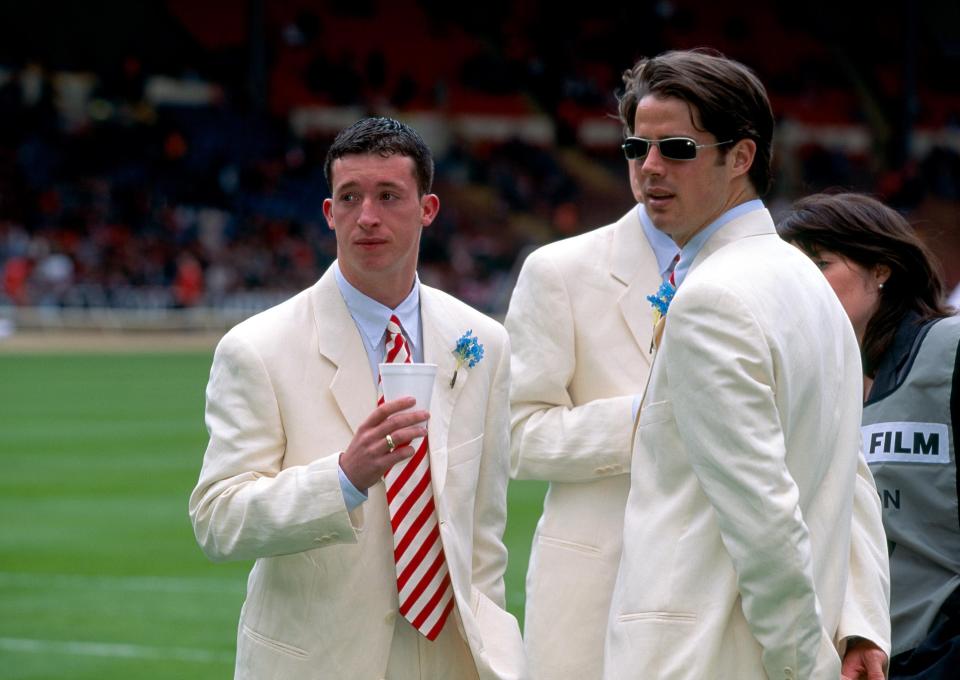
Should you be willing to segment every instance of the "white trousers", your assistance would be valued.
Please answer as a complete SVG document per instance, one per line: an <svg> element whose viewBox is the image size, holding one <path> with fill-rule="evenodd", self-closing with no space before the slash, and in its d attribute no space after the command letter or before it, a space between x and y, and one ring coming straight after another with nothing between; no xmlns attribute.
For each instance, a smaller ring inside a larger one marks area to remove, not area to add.
<svg viewBox="0 0 960 680"><path fill-rule="evenodd" d="M468 646L460 633L455 610L450 615L437 639L432 642L416 631L408 621L398 615L395 624L389 659L384 680L479 680L476 666Z"/></svg>

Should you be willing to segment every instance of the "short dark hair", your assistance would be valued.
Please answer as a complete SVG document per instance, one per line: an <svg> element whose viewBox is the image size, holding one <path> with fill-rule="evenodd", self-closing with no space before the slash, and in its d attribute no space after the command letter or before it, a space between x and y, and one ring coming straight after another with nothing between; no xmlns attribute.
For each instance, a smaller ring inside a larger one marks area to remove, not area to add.
<svg viewBox="0 0 960 680"><path fill-rule="evenodd" d="M335 160L347 155L362 154L379 154L385 158L395 154L411 158L414 165L414 173L420 197L430 192L434 174L434 164L431 151L417 132L409 126L394 119L383 117L370 117L359 120L338 133L327 153L324 164L324 173L329 189L333 190L332 166Z"/></svg>
<svg viewBox="0 0 960 680"><path fill-rule="evenodd" d="M898 327L907 313L914 312L924 321L950 316L951 312L945 303L945 288L943 276L936 261L905 218L897 212L870 196L854 193L821 193L802 198L794 203L789 213L778 222L777 230L783 239L794 244L811 256L816 256L822 250L834 252L866 268L883 264L890 268L890 275L880 292L880 307L868 323L864 334L862 351L867 375L873 375L879 361L892 343Z"/></svg>
<svg viewBox="0 0 960 680"><path fill-rule="evenodd" d="M756 143L756 153L748 175L754 188L761 197L769 190L771 182L771 164L774 117L765 88L752 70L714 50L699 48L693 50L669 51L654 57L641 59L623 74L624 90L618 98L620 119L628 136L632 134L637 106L640 100L647 95L682 99L697 110L704 130L714 135L717 141L751 139ZM730 146L717 147L725 155Z"/></svg>

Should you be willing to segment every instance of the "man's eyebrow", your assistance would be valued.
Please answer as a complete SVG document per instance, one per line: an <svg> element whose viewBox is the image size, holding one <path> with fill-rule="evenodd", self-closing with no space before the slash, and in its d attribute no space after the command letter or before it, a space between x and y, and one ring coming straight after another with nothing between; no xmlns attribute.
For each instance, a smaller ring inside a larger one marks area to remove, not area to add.
<svg viewBox="0 0 960 680"><path fill-rule="evenodd" d="M404 185L402 183L392 180L386 180L375 183L375 188L379 189L386 188L396 189L400 190L404 189ZM341 191L356 188L361 183L351 180L337 187L337 191Z"/></svg>

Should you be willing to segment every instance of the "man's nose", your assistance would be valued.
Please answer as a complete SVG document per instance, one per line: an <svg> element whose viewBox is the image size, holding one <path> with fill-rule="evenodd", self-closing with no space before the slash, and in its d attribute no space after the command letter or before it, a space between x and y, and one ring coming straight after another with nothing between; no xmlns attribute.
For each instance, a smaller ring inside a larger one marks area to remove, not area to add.
<svg viewBox="0 0 960 680"><path fill-rule="evenodd" d="M664 170L664 160L659 150L659 146L650 143L647 154L642 160L638 161L640 172L646 175L662 175Z"/></svg>
<svg viewBox="0 0 960 680"><path fill-rule="evenodd" d="M361 204L360 211L357 222L359 226L368 228L375 226L379 223L379 213L374 199L370 198L364 198Z"/></svg>

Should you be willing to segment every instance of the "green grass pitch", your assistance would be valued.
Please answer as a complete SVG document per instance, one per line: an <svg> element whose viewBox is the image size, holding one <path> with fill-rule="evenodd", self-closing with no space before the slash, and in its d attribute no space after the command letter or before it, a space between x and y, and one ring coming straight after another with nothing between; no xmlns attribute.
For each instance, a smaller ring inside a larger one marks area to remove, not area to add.
<svg viewBox="0 0 960 680"><path fill-rule="evenodd" d="M188 496L196 480L206 439L202 416L210 353L106 353L98 354L0 354L0 640L0 679L57 678L109 680L124 678L231 678L236 628L249 563L210 564L195 543L186 512ZM509 609L522 618L524 578L532 533L542 505L545 484L513 481L510 486L509 519L505 540L511 555L506 579Z"/></svg>

